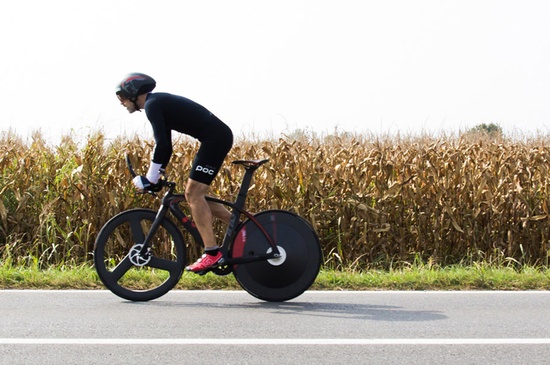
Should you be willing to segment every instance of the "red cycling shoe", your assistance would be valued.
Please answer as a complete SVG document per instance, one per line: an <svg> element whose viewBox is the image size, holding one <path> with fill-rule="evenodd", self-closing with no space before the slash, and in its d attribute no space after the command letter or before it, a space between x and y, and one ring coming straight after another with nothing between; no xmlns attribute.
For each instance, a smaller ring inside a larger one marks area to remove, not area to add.
<svg viewBox="0 0 550 365"><path fill-rule="evenodd" d="M222 262L223 256L221 252L218 252L218 254L214 256L204 253L194 264L190 265L185 268L186 271L190 271L199 274L204 274L207 270Z"/></svg>

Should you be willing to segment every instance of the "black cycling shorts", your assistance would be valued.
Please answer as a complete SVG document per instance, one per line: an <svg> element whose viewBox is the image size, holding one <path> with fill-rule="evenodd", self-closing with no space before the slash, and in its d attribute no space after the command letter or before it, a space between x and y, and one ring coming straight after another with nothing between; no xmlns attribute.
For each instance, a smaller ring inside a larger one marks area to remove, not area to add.
<svg viewBox="0 0 550 365"><path fill-rule="evenodd" d="M232 134L228 133L224 139L208 140L202 141L198 151L193 162L189 178L195 181L210 185L217 174L232 146L233 140Z"/></svg>

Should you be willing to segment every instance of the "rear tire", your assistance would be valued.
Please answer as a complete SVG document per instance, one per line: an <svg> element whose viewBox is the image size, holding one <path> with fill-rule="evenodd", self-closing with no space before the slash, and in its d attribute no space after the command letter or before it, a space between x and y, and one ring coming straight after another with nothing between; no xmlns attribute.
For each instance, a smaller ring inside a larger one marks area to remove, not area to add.
<svg viewBox="0 0 550 365"><path fill-rule="evenodd" d="M294 213L278 210L269 210L257 214L253 217L264 229L278 247L281 254L280 258L237 265L233 266L233 273L241 287L254 296L265 301L278 302L292 299L300 295L312 285L318 275L322 260L322 255L318 237L309 223ZM238 227L236 237L231 247L231 257L262 255L271 252L271 247L262 231L252 220L248 219Z"/></svg>

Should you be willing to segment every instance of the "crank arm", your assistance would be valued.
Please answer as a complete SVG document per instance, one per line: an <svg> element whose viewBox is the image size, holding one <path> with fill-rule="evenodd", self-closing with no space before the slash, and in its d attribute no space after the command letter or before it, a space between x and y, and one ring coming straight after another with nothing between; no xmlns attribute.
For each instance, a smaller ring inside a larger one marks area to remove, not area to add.
<svg viewBox="0 0 550 365"><path fill-rule="evenodd" d="M265 261L270 259L274 259L279 257L278 255L274 253L269 253L271 254L257 255L252 255L233 258L229 258L225 259L221 265L232 265L243 264L261 261Z"/></svg>

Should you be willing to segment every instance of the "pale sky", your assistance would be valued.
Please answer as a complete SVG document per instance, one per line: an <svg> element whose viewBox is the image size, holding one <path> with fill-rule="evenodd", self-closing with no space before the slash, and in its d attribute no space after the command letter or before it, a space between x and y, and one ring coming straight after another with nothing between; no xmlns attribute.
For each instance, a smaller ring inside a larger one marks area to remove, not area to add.
<svg viewBox="0 0 550 365"><path fill-rule="evenodd" d="M236 135L289 133L299 128L327 134L334 130L375 133L434 133L463 130L482 123L498 123L509 133L549 133L550 126L550 2L543 0L355 0L156 0L121 0L67 1L17 0L0 3L0 69L2 73L0 131L13 130L25 137L36 128L52 138L72 130L82 135L101 128L110 138L135 132L148 136L152 134L144 113L130 115L118 102L114 93L115 85L129 72L145 72L157 80L157 90L187 96L205 106L229 125Z"/></svg>

